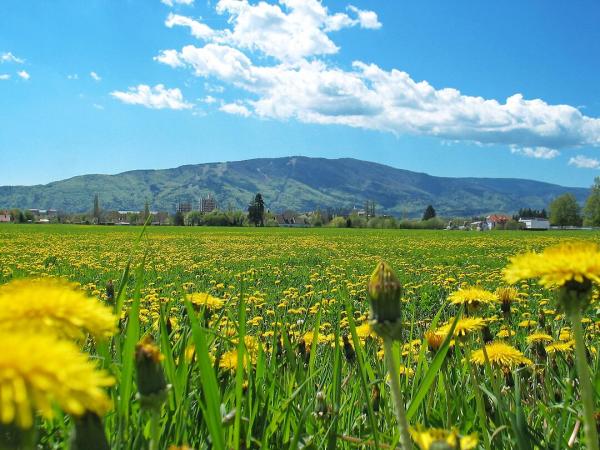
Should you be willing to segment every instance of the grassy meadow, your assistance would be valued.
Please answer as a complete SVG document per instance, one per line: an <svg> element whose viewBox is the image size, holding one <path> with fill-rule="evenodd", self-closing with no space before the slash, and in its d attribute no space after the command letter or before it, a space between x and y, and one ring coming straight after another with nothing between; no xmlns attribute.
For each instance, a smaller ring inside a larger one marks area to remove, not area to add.
<svg viewBox="0 0 600 450"><path fill-rule="evenodd" d="M397 448L400 438L380 339L369 327L368 279L382 258L394 269L402 285L402 338L393 349L408 419L417 448L546 449L586 448L583 438L582 410L571 325L555 301L556 294L532 280L520 282L501 299L467 309L449 302L450 294L469 287L478 287L493 293L507 285L502 272L512 256L572 240L600 243L600 232L471 232L341 229L281 229L178 227L125 227L0 225L0 286L22 278L63 277L77 284L118 316L116 331L108 338L79 337L73 340L115 381L105 389L112 405L102 418L105 434L112 449L213 448L217 449L282 448ZM150 334L161 355L155 359L169 386L148 402L140 393L140 366L135 364L137 342ZM74 420L54 405L53 414L35 418L33 438L41 448L68 448ZM599 358L600 330L598 294L595 287L592 303L582 320L594 390L600 392ZM491 354L480 364L473 361L485 342L506 343L523 353L506 364L495 364ZM429 428L452 430L463 439L446 447L435 447L424 438ZM106 287L113 279L114 299ZM469 322L452 321L459 314Z"/></svg>

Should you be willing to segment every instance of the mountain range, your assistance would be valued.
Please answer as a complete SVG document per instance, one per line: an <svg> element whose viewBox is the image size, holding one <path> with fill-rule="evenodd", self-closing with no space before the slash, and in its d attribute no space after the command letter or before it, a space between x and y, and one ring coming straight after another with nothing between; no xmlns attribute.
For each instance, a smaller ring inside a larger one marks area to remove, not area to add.
<svg viewBox="0 0 600 450"><path fill-rule="evenodd" d="M366 201L374 201L378 213L412 217L419 216L427 205L432 204L439 215L466 217L491 213L514 213L520 208L546 209L552 199L569 191L582 203L590 192L584 188L570 188L534 180L499 178L462 178L438 177L396 168L376 163L347 158L335 159L296 157L250 159L242 161L199 164L159 170L135 170L112 175L83 175L43 185L25 186L0 186L0 208L25 208L54 209L67 212L83 212L92 210L94 194L98 194L102 210L141 210L147 200L152 210L174 211L178 202L192 202L195 207L200 198L209 194L215 197L221 208L245 208L257 192L261 192L270 211L294 210L301 211L331 208L362 208Z"/></svg>

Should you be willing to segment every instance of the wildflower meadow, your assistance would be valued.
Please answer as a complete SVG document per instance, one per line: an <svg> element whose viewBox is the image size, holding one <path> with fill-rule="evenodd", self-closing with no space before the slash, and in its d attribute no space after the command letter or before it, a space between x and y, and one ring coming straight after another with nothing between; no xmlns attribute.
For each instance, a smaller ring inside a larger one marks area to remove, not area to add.
<svg viewBox="0 0 600 450"><path fill-rule="evenodd" d="M0 449L385 449L458 450L481 449L597 449L600 418L600 302L600 234L594 231L502 232L417 231L413 230L131 227L0 225Z"/></svg>

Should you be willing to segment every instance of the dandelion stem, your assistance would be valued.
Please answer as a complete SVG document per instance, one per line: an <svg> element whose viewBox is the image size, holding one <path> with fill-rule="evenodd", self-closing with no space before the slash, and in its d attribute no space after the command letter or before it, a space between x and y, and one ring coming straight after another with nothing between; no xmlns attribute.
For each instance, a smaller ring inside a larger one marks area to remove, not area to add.
<svg viewBox="0 0 600 450"><path fill-rule="evenodd" d="M413 448L409 433L408 424L404 407L404 403L400 387L399 378L399 370L394 359L392 343L393 344L392 338L384 337L384 350L386 366L390 377L392 397L393 397L400 435L400 444L404 450L410 450Z"/></svg>
<svg viewBox="0 0 600 450"><path fill-rule="evenodd" d="M149 450L159 450L160 430L160 407L151 409L150 427L150 432L151 440L149 446Z"/></svg>
<svg viewBox="0 0 600 450"><path fill-rule="evenodd" d="M599 450L599 442L594 415L594 409L595 393L591 384L591 377L586 357L584 336L581 324L581 315L578 310L570 315L575 339L575 358L580 387L580 395L583 405L583 416L584 428L587 445L589 450Z"/></svg>

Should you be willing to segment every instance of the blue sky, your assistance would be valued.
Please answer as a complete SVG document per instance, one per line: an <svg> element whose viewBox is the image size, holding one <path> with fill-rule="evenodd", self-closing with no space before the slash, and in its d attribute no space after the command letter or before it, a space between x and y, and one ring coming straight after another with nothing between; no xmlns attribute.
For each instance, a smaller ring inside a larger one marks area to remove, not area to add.
<svg viewBox="0 0 600 450"><path fill-rule="evenodd" d="M442 176L477 176L529 178L574 186L588 186L600 172L600 2L520 1L491 2L287 0L260 2L241 0L108 0L64 1L6 0L0 7L0 185L44 183L86 173L112 173L141 168L164 168L196 163L291 155L358 158Z"/></svg>

